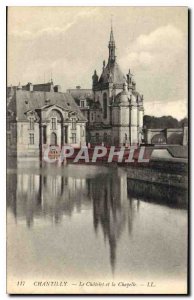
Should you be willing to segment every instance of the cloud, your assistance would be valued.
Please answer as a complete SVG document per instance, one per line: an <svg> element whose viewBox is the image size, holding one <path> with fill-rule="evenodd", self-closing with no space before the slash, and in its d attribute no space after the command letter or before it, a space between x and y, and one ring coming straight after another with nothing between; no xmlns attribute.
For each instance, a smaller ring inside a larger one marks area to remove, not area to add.
<svg viewBox="0 0 194 300"><path fill-rule="evenodd" d="M147 51L152 51L150 52L156 51L163 52L164 49L167 50L171 49L177 46L181 47L183 44L182 45L183 39L183 35L181 31L174 26L169 24L168 25L158 28L152 32L146 35L140 35L135 42L134 46L136 49L141 51L143 49Z"/></svg>
<svg viewBox="0 0 194 300"><path fill-rule="evenodd" d="M129 42L128 46L126 48L125 55L121 58L120 62L123 68L127 71L129 67L135 75L135 79L137 83L137 88L145 97L145 103L150 102L154 103L155 102L162 101L164 110L165 108L165 104L177 98L180 99L185 99L187 96L187 40L182 31L173 25L170 24L160 27L147 34L140 35L134 40ZM163 109L161 105L159 109Z"/></svg>
<svg viewBox="0 0 194 300"><path fill-rule="evenodd" d="M125 56L121 58L121 63L123 66L128 62L135 68L144 68L152 70L158 70L158 67L165 69L177 64L177 61L183 54L185 58L186 49L186 45L184 37L182 32L173 25L167 25L156 29L150 33L146 35L140 35L137 39L132 42L130 41L129 45L126 48L126 52Z"/></svg>
<svg viewBox="0 0 194 300"><path fill-rule="evenodd" d="M188 116L187 105L187 99L176 99L173 101L169 101L164 104L161 100L161 102L155 102L157 101L151 102L145 102L145 106L144 104L145 110L145 114L152 115L158 117L171 115L179 120L183 119L183 118Z"/></svg>
<svg viewBox="0 0 194 300"><path fill-rule="evenodd" d="M10 28L9 32L9 36L12 38L17 38L26 40L30 39L30 40L38 38L42 38L46 36L57 36L66 33L71 27L77 23L82 21L82 19L91 18L96 15L97 15L98 8L86 8L83 10L77 11L73 14L69 12L64 13L64 17L66 20L65 24L59 24L63 26L50 26L41 28L35 31L29 30L23 30L21 27L17 30L14 29L14 26Z"/></svg>

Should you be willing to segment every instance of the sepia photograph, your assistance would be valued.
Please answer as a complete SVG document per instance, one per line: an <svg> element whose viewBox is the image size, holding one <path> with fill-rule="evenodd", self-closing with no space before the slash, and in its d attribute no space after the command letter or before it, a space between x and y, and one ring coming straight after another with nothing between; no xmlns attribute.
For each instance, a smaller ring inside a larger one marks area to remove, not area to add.
<svg viewBox="0 0 194 300"><path fill-rule="evenodd" d="M188 117L188 27L189 9L183 6L137 6L73 6L7 6L7 13L6 157L6 190L7 294L47 294L112 295L188 295L189 258L188 221L189 208L188 165L189 122Z"/></svg>

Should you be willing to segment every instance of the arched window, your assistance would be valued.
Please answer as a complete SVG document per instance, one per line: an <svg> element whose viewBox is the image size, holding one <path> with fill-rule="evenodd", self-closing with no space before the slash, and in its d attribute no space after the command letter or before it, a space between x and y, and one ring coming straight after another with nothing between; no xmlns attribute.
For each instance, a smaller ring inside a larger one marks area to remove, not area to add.
<svg viewBox="0 0 194 300"><path fill-rule="evenodd" d="M57 145L57 137L56 133L52 132L51 135L51 145Z"/></svg>
<svg viewBox="0 0 194 300"><path fill-rule="evenodd" d="M103 95L103 118L107 118L107 95L105 92Z"/></svg>

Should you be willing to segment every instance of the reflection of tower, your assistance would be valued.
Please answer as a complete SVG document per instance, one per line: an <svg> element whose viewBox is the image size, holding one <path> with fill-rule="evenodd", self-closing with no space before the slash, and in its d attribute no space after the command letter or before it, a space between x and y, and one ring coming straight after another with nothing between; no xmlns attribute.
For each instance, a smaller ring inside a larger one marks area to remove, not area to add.
<svg viewBox="0 0 194 300"><path fill-rule="evenodd" d="M90 179L90 194L93 200L94 227L96 231L100 223L103 230L105 241L108 239L109 244L110 248L110 260L112 272L114 272L116 261L116 254L117 242L121 235L123 231L124 227L126 223L126 208L127 198L123 198L123 176L119 177L115 174L112 176L104 176L100 175L94 179ZM124 189L127 187L124 185Z"/></svg>

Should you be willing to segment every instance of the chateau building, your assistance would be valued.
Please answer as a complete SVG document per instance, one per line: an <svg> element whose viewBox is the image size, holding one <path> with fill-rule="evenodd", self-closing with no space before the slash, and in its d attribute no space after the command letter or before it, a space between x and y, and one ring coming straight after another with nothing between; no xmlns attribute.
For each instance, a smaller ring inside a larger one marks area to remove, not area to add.
<svg viewBox="0 0 194 300"><path fill-rule="evenodd" d="M80 146L85 144L86 138L86 122L87 122L73 98L69 93L63 93L59 92L60 88L59 86L54 86L52 80L50 83L34 85L34 87L30 82L25 86L9 87L7 91L7 138L8 154L20 156L41 156L43 146L50 145L56 145L61 146L68 144L75 146Z"/></svg>
<svg viewBox="0 0 194 300"><path fill-rule="evenodd" d="M95 69L92 79L93 101L90 106L87 130L87 142L96 143L104 142L105 144L120 145L136 145L141 143L143 139L143 117L144 113L143 100L143 95L137 92L136 88L136 84L132 77L130 70L126 76L124 76L117 62L116 55L116 48L112 28L111 26L110 39L108 47L109 51L108 63L103 62L103 69L100 78Z"/></svg>
<svg viewBox="0 0 194 300"><path fill-rule="evenodd" d="M52 79L49 83L35 84L29 83L25 85L11 86L7 88L7 143L9 155L26 156L42 156L42 150L44 146L53 145L63 146L67 144L79 147L88 143L92 145L99 144L120 146L139 145L142 143L153 144L180 144L187 145L188 139L188 128L174 129L155 129L143 128L143 119L144 115L143 96L136 89L136 84L130 69L126 77L122 72L117 62L116 53L116 48L112 26L108 45L109 53L107 65L103 60L103 67L101 75L99 77L95 69L92 79L92 89L83 89L79 86L74 89L68 89L66 93L62 93L59 85L54 85Z"/></svg>

